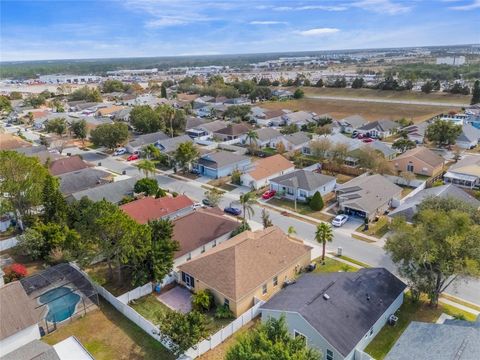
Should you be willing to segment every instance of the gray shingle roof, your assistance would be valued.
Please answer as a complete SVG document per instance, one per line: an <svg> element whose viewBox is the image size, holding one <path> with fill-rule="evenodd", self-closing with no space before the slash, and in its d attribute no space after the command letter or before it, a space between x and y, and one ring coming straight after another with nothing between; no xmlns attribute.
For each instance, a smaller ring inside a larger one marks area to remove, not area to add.
<svg viewBox="0 0 480 360"><path fill-rule="evenodd" d="M133 194L133 190L134 186L138 179L136 177L106 184L73 193L70 196L72 199L79 200L85 196L93 201L100 201L103 199L113 203L119 203L125 196Z"/></svg>
<svg viewBox="0 0 480 360"><path fill-rule="evenodd" d="M245 156L235 154L231 152L225 151L217 151L219 152L210 153L205 155L197 161L198 163L207 167L215 169L221 168L230 165L234 166L234 164L238 163L245 160L248 160L249 158Z"/></svg>
<svg viewBox="0 0 480 360"><path fill-rule="evenodd" d="M307 274L298 279L296 283L287 287L260 308L265 309L294 312L298 313L328 341L338 351L345 356L349 354L363 337L405 289L405 284L384 268L371 268L369 269L362 269L355 273L340 272L336 273L314 274ZM328 301L323 297L324 293L329 296Z"/></svg>
<svg viewBox="0 0 480 360"><path fill-rule="evenodd" d="M146 145L156 143L157 141L167 139L168 137L165 133L161 132L155 132L157 133L153 133L141 135L129 142L129 145L135 148Z"/></svg>
<svg viewBox="0 0 480 360"><path fill-rule="evenodd" d="M352 115L340 120L339 122L342 126L346 126L349 125L354 128L357 128L361 126L367 122L362 116L358 115Z"/></svg>
<svg viewBox="0 0 480 360"><path fill-rule="evenodd" d="M83 190L101 185L109 182L113 175L104 171L92 168L88 168L77 171L66 173L59 176L60 182L60 191L66 195Z"/></svg>
<svg viewBox="0 0 480 360"><path fill-rule="evenodd" d="M310 141L310 138L306 133L302 132L299 132L291 134L285 135L284 136L285 140L286 140L292 144L295 145L301 145L306 143Z"/></svg>
<svg viewBox="0 0 480 360"><path fill-rule="evenodd" d="M424 200L429 197L452 198L461 200L477 208L480 208L480 202L472 196L461 189L451 184L445 185L422 190L413 196L409 198L402 204L389 214L390 217L404 216L407 221L412 221L413 217L417 212L417 206Z"/></svg>
<svg viewBox="0 0 480 360"><path fill-rule="evenodd" d="M60 358L53 347L39 340L34 340L1 357L0 360L60 360Z"/></svg>
<svg viewBox="0 0 480 360"><path fill-rule="evenodd" d="M169 153L176 151L178 147L181 143L190 142L192 142L192 139L187 135L182 135L180 136L179 136L158 141L158 143L164 152Z"/></svg>
<svg viewBox="0 0 480 360"><path fill-rule="evenodd" d="M298 170L293 172L279 176L270 180L270 182L276 183L284 186L291 187L298 187L298 188L310 191L317 189L322 186L336 179L334 177L303 170Z"/></svg>
<svg viewBox="0 0 480 360"><path fill-rule="evenodd" d="M398 128L401 126L399 124L390 120L378 120L380 121L375 121L367 123L357 129L367 131L375 129L379 131L390 131L394 129Z"/></svg>
<svg viewBox="0 0 480 360"><path fill-rule="evenodd" d="M467 123L463 125L462 129L462 133L457 137L457 141L466 142L478 142L480 139L480 129L478 129L470 124Z"/></svg>
<svg viewBox="0 0 480 360"><path fill-rule="evenodd" d="M447 323L443 324L424 323L413 321L407 328L387 355L385 360L408 360L412 359L433 360L476 360L480 359L480 327L455 325Z"/></svg>
<svg viewBox="0 0 480 360"><path fill-rule="evenodd" d="M255 130L258 136L258 141L267 141L281 136L282 134L277 130L273 128L267 127Z"/></svg>

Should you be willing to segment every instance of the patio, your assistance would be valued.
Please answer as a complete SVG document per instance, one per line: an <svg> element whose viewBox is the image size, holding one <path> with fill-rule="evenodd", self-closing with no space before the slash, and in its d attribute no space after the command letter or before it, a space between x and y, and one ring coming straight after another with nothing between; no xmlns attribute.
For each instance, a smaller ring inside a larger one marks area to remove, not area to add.
<svg viewBox="0 0 480 360"><path fill-rule="evenodd" d="M191 299L192 295L188 289L179 286L177 286L162 294L157 296L157 299L171 309L185 314L191 311L192 309Z"/></svg>

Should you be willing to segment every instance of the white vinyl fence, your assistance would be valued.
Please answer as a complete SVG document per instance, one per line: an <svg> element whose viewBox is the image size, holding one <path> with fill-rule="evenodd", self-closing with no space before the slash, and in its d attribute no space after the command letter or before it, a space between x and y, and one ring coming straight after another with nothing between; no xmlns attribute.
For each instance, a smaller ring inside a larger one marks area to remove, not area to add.
<svg viewBox="0 0 480 360"><path fill-rule="evenodd" d="M194 359L216 347L240 329L254 318L260 314L259 308L264 304L264 301L259 301L259 302L225 327L220 330L216 333L210 336L209 338L202 341L188 350L185 354L188 358Z"/></svg>
<svg viewBox="0 0 480 360"><path fill-rule="evenodd" d="M0 251L3 251L11 248L17 245L18 241L16 237L13 237L3 240L0 241Z"/></svg>
<svg viewBox="0 0 480 360"><path fill-rule="evenodd" d="M151 283L148 283L144 285L136 288L132 290L117 297L117 299L121 301L122 303L127 304L131 301L140 298L149 294L153 292L153 288Z"/></svg>

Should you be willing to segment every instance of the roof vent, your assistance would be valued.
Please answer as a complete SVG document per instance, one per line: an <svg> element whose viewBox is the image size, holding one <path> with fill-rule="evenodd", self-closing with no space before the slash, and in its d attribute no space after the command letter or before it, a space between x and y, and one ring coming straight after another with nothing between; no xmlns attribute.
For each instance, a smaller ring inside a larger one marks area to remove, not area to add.
<svg viewBox="0 0 480 360"><path fill-rule="evenodd" d="M370 296L367 292L366 297L367 301L370 301Z"/></svg>
<svg viewBox="0 0 480 360"><path fill-rule="evenodd" d="M329 300L330 298L330 297L326 292L325 294L324 292L323 297L325 300Z"/></svg>

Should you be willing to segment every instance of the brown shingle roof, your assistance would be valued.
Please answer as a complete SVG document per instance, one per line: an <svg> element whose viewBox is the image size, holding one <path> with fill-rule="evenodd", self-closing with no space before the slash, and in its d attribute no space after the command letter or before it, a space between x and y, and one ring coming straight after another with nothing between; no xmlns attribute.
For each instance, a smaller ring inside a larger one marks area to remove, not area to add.
<svg viewBox="0 0 480 360"><path fill-rule="evenodd" d="M70 157L63 158L56 160L52 161L49 167L50 173L55 176L87 168L90 166L82 160L80 156L72 156Z"/></svg>
<svg viewBox="0 0 480 360"><path fill-rule="evenodd" d="M154 220L159 219L182 209L193 206L193 201L183 194L176 197L167 197L158 198L146 197L120 206L121 209L140 224L145 224L150 220Z"/></svg>
<svg viewBox="0 0 480 360"><path fill-rule="evenodd" d="M19 148L31 147L32 145L28 142L22 139L21 138L8 133L0 133L0 150L11 150Z"/></svg>
<svg viewBox="0 0 480 360"><path fill-rule="evenodd" d="M423 147L416 147L416 148L409 150L395 158L393 161L400 159L407 159L411 157L415 158L433 167L434 168L442 165L444 161L443 158L427 148Z"/></svg>
<svg viewBox="0 0 480 360"><path fill-rule="evenodd" d="M231 135L231 136L240 135L247 133L250 129L249 127L243 124L231 124L226 127L217 131L216 132L220 134Z"/></svg>
<svg viewBox="0 0 480 360"><path fill-rule="evenodd" d="M205 283L209 287L236 301L247 295L277 274L296 264L299 258L310 252L312 248L299 241L290 239L280 228L275 226L255 232L246 231L221 244L197 258L179 267L182 271Z"/></svg>
<svg viewBox="0 0 480 360"><path fill-rule="evenodd" d="M180 250L175 253L175 259L194 250L224 235L229 233L238 227L239 223L225 216L222 212L215 209L201 209L175 220L174 223L173 239L177 241L180 245Z"/></svg>
<svg viewBox="0 0 480 360"><path fill-rule="evenodd" d="M255 169L248 173L253 179L258 180L267 178L269 176L277 174L280 172L294 167L293 163L288 160L279 154L273 156L259 160L260 161L255 162Z"/></svg>
<svg viewBox="0 0 480 360"><path fill-rule="evenodd" d="M34 301L29 298L20 282L16 281L0 287L0 340L2 340L37 323L40 319L40 312L37 308L36 310Z"/></svg>

